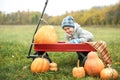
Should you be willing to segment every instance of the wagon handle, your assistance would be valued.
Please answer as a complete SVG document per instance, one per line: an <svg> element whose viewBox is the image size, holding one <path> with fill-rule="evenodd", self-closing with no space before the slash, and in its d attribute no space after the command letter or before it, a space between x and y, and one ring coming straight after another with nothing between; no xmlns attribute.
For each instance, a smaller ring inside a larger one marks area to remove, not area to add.
<svg viewBox="0 0 120 80"><path fill-rule="evenodd" d="M36 33L40 24L45 10L48 2L48 0L46 0L42 13L39 20L35 31L33 35L32 42L30 46L30 47L27 58L30 58L30 54L32 49L34 40L34 36Z"/></svg>

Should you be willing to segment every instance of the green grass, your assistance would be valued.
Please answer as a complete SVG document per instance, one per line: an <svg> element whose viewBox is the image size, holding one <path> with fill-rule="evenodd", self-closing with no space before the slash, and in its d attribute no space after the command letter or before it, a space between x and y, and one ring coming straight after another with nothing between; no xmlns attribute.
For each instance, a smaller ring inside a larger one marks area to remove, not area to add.
<svg viewBox="0 0 120 80"><path fill-rule="evenodd" d="M77 79L72 77L72 68L76 66L77 58L77 56L75 52L69 52L71 53L65 52L49 52L49 56L51 57L52 61L56 62L58 65L59 70L56 72L51 72L51 71L44 73L32 74L30 70L30 66L32 62L32 59L28 59L26 58L30 46L34 31L35 31L36 25L0 25L0 72L0 80L100 80L99 77L95 77L87 76L85 78L81 79ZM120 31L120 27L116 28L108 27L102 28L104 27L83 27L93 33L94 37L95 37L95 41L103 40L106 41L108 48L108 49L111 54L110 54L113 61L112 67L116 69L119 73L120 75L120 64L115 64L116 62L120 62L120 35L119 37ZM59 37L59 41L65 41L65 37L64 32L60 27L61 26L55 26L55 28ZM32 49L32 53L34 52ZM120 80L120 77L119 78Z"/></svg>

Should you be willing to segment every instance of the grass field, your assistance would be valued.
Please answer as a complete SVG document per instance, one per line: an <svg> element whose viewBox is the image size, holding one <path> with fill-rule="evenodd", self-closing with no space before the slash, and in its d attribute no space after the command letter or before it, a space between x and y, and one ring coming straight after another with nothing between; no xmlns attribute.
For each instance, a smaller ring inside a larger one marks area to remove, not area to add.
<svg viewBox="0 0 120 80"><path fill-rule="evenodd" d="M69 52L71 53L65 52L50 52L49 55L51 57L52 61L56 62L58 65L59 70L57 72L53 72L49 71L50 72L42 73L32 74L30 70L30 66L32 62L32 59L28 59L26 58L30 46L34 31L35 31L36 25L0 25L0 80L100 80L99 77L95 77L87 76L85 78L81 79L77 79L72 77L72 68L76 66L77 58L77 56L75 52ZM111 54L110 54L113 61L112 67L116 69L119 73L120 75L120 64L116 64L116 63L120 63L120 27L115 28L111 27L106 27L100 26L102 27L83 27L93 33L96 42L97 41L102 40L106 41L108 48L108 49ZM55 28L58 34L59 40L60 41L65 41L64 31L59 27L61 26L55 26ZM32 49L32 53L34 53L34 52ZM119 79L117 80L120 80L120 76Z"/></svg>

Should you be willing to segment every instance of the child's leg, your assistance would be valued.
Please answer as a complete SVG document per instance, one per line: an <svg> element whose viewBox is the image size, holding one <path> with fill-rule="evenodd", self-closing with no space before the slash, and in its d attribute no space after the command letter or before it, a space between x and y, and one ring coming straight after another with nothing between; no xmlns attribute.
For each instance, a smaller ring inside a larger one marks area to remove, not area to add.
<svg viewBox="0 0 120 80"><path fill-rule="evenodd" d="M77 52L78 58L80 61L81 66L84 66L85 61L87 58L87 56L88 52Z"/></svg>

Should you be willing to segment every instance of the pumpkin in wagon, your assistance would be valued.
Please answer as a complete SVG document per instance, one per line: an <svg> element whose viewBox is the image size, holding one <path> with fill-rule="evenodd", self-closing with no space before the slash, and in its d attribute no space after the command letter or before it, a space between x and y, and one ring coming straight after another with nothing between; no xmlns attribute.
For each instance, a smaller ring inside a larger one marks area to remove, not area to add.
<svg viewBox="0 0 120 80"><path fill-rule="evenodd" d="M36 33L34 37L34 43L43 44L53 44L58 42L58 38L55 30L53 26L45 25L47 26L44 26L40 27L38 31Z"/></svg>

